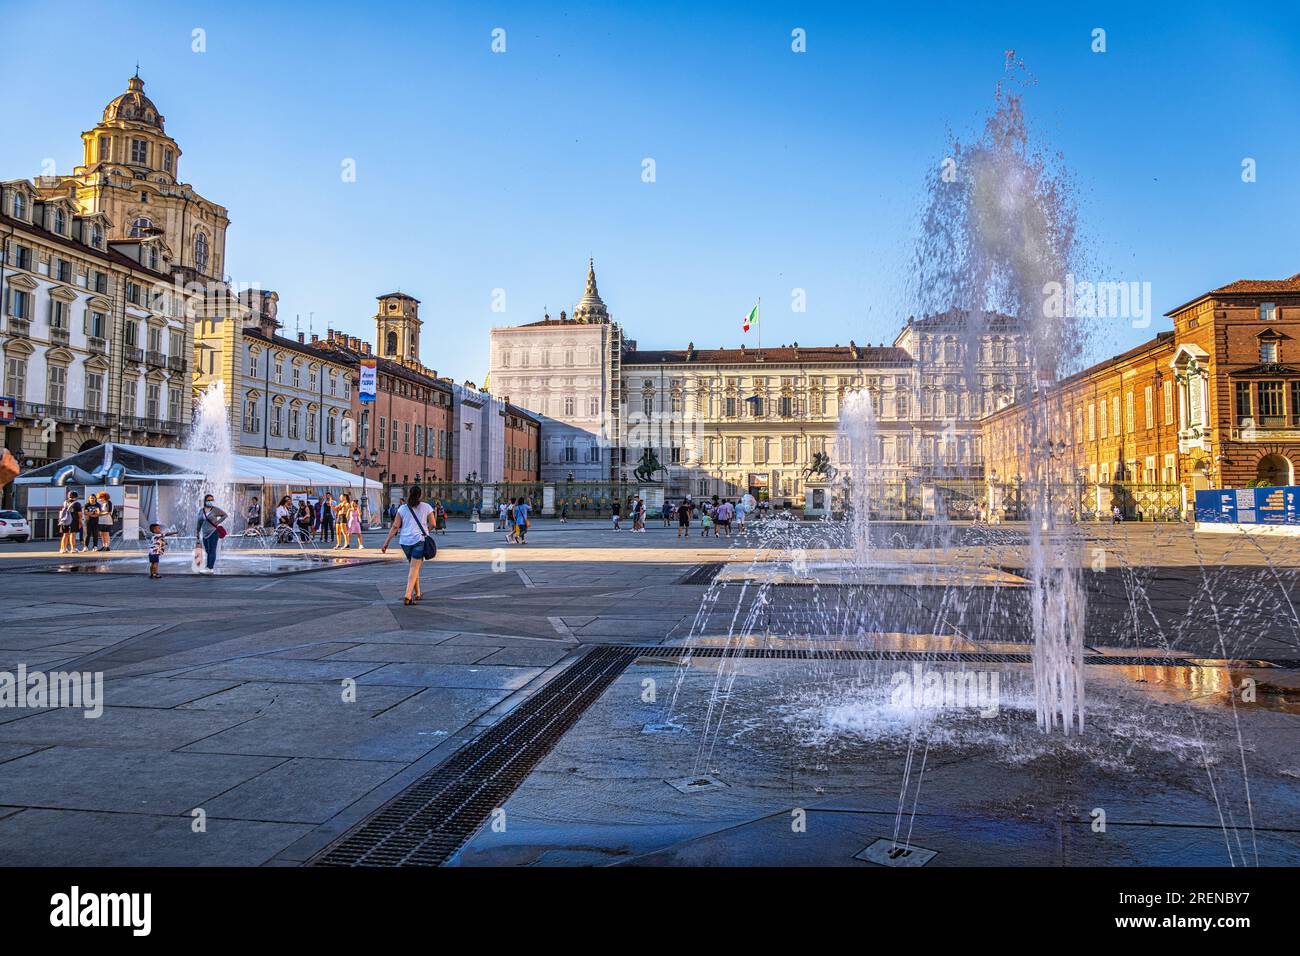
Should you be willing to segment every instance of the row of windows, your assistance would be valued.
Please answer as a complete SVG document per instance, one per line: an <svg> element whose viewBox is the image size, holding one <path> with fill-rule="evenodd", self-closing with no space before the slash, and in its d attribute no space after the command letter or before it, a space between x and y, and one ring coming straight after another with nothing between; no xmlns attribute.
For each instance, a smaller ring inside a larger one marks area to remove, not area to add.
<svg viewBox="0 0 1300 956"><path fill-rule="evenodd" d="M25 356L8 355L5 364L5 393L19 401L26 401L28 370L28 362ZM46 385L45 404L59 408L67 407L68 367L51 363L46 367ZM84 411L105 412L105 372L86 368L84 372ZM164 385L147 381L145 389L145 417L162 420ZM182 419L183 386L166 386L167 420L178 422ZM122 407L124 414L134 414L139 408L139 381L128 377L123 383Z"/></svg>
<svg viewBox="0 0 1300 956"><path fill-rule="evenodd" d="M541 367L549 367L553 364L565 367L574 367L581 352L574 349L553 350L544 348L539 350L536 355L530 350L502 350L499 354L499 366L503 368L518 367L529 367L536 360ZM590 348L585 351L587 365L595 365L597 361L597 349Z"/></svg>
<svg viewBox="0 0 1300 956"><path fill-rule="evenodd" d="M443 429L428 428L418 423L391 421L384 416L377 416L376 441L374 447L380 451L398 452L429 458L448 459L452 457L451 431ZM364 412L362 417L360 443L362 447L370 445L370 421L369 412Z"/></svg>
<svg viewBox="0 0 1300 956"><path fill-rule="evenodd" d="M1267 380L1256 382L1237 382L1235 386L1236 419L1239 427L1300 427L1300 381ZM1289 390L1290 403L1286 401Z"/></svg>
<svg viewBox="0 0 1300 956"><path fill-rule="evenodd" d="M506 468L514 470L536 471L537 459L536 452L530 448L511 445L507 447Z"/></svg>
<svg viewBox="0 0 1300 956"><path fill-rule="evenodd" d="M319 412L313 408L303 409L297 406L285 406L279 402L272 402L269 410L270 420L268 431L269 437L284 437L286 421L289 439L303 438L308 441L316 441ZM253 396L244 403L243 430L248 433L259 434L262 428L261 415L263 400ZM330 409L326 415L324 441L332 446L341 440L338 409Z"/></svg>
<svg viewBox="0 0 1300 956"><path fill-rule="evenodd" d="M271 378L275 384L285 385L285 354L274 355L269 370L261 357L266 353L250 350L248 355L247 376L256 380L264 380L264 370L271 372ZM304 360L296 358L289 361L289 383L294 388L303 389L305 380L308 389L314 392L318 387L318 365L311 364L306 367L307 374L304 378ZM333 369L327 369L325 381L326 394L334 398L340 394L345 399L351 399L351 376L345 371L337 372Z"/></svg>
<svg viewBox="0 0 1300 956"><path fill-rule="evenodd" d="M137 137L130 137L127 142L129 162L136 165L149 165L150 145L148 140ZM98 139L98 162L105 163L114 161L113 152L113 137L107 134L101 134ZM161 148L162 170L175 175L175 155L172 147L165 146Z"/></svg>

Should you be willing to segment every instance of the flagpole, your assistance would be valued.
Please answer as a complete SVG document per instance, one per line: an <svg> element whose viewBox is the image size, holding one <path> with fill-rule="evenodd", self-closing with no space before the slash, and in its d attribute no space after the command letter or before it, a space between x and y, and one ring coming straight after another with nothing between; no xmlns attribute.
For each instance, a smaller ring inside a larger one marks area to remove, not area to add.
<svg viewBox="0 0 1300 956"><path fill-rule="evenodd" d="M761 351L761 296L759 296L756 307L756 320L757 346L758 350Z"/></svg>

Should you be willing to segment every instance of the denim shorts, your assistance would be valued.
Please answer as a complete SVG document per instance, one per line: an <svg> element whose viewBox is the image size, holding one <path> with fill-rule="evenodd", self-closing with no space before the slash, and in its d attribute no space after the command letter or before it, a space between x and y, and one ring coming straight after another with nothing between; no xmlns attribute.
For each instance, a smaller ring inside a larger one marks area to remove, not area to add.
<svg viewBox="0 0 1300 956"><path fill-rule="evenodd" d="M405 544L401 544L400 546L408 561L417 558L423 559L424 545L423 541L411 545Z"/></svg>

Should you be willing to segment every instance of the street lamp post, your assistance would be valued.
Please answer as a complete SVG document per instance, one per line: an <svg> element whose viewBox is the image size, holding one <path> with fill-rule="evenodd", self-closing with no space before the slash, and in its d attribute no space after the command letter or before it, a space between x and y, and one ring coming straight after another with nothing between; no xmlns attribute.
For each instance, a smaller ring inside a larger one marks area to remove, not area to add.
<svg viewBox="0 0 1300 956"><path fill-rule="evenodd" d="M372 448L368 456L364 456L360 448L353 448L351 455L354 466L360 466L363 483L360 503L363 519L366 515L368 503L366 481L366 472L368 467L373 467L377 465L379 454L377 450Z"/></svg>

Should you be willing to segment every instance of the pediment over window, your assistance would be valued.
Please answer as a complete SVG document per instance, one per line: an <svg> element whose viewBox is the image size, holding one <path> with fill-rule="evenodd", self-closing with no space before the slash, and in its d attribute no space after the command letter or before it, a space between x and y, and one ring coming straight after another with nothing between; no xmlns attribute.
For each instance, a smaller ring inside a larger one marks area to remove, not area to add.
<svg viewBox="0 0 1300 956"><path fill-rule="evenodd" d="M6 279L8 285L13 288L16 288L31 292L38 288L38 283L27 274L19 272L13 272Z"/></svg>
<svg viewBox="0 0 1300 956"><path fill-rule="evenodd" d="M1274 363L1263 363L1250 367L1236 370L1230 374L1230 378L1259 376L1300 375L1300 368L1292 366Z"/></svg>
<svg viewBox="0 0 1300 956"><path fill-rule="evenodd" d="M1209 354L1203 349L1193 344L1185 343L1178 346L1170 362L1170 367L1179 371L1184 370L1193 362L1202 366L1209 360Z"/></svg>
<svg viewBox="0 0 1300 956"><path fill-rule="evenodd" d="M72 363L76 360L76 355L68 349L63 347L55 347L47 349L45 356L48 362L67 365Z"/></svg>
<svg viewBox="0 0 1300 956"><path fill-rule="evenodd" d="M51 298L57 299L66 302L74 302L78 296L74 291L63 286L56 286L51 288L49 294Z"/></svg>
<svg viewBox="0 0 1300 956"><path fill-rule="evenodd" d="M92 371L110 373L112 365L104 355L96 355L87 359L84 363L85 368Z"/></svg>

